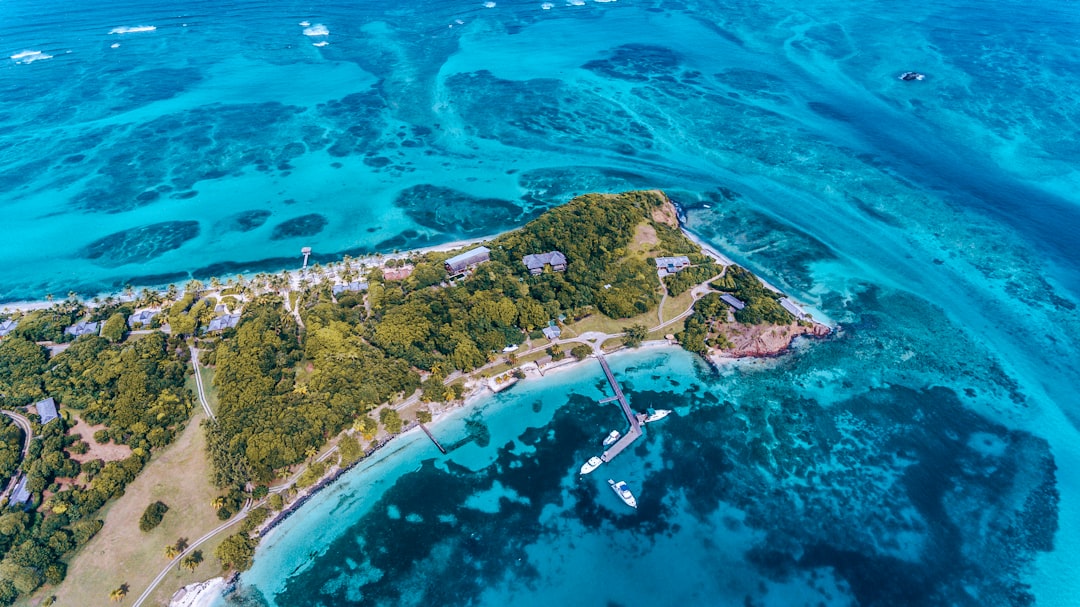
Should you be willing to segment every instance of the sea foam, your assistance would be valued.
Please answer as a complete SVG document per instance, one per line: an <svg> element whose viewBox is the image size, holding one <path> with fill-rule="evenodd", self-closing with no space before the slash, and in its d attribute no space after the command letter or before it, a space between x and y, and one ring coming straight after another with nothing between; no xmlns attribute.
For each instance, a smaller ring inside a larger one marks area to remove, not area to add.
<svg viewBox="0 0 1080 607"><path fill-rule="evenodd" d="M298 25L302 27L308 27L310 26L310 22L308 21L300 21Z"/></svg>
<svg viewBox="0 0 1080 607"><path fill-rule="evenodd" d="M320 24L316 24L309 27L307 27L303 30L303 34L307 36L325 36L329 35L330 31L325 25Z"/></svg>
<svg viewBox="0 0 1080 607"><path fill-rule="evenodd" d="M567 5L570 6L581 6L585 5L585 1L583 0L568 0Z"/></svg>
<svg viewBox="0 0 1080 607"><path fill-rule="evenodd" d="M40 51L30 50L24 50L9 57L18 64L29 64L37 61L50 59L54 57Z"/></svg>
<svg viewBox="0 0 1080 607"><path fill-rule="evenodd" d="M553 8L555 4L548 2L546 2L541 5L542 10L549 10Z"/></svg>
<svg viewBox="0 0 1080 607"><path fill-rule="evenodd" d="M142 25L138 26L124 26L116 27L110 30L109 34L120 34L135 33L156 31L157 27L150 25Z"/></svg>
<svg viewBox="0 0 1080 607"><path fill-rule="evenodd" d="M486 8L495 8L496 6L496 2L490 1L486 2L484 2L483 5Z"/></svg>
<svg viewBox="0 0 1080 607"><path fill-rule="evenodd" d="M313 46L318 47L322 47L326 46L330 43L326 41L321 41L313 43Z"/></svg>

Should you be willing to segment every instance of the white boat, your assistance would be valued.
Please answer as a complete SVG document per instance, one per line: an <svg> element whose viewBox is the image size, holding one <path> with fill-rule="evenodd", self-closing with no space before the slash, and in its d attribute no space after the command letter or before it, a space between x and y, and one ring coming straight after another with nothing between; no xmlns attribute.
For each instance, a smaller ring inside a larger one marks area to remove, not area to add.
<svg viewBox="0 0 1080 607"><path fill-rule="evenodd" d="M603 463L599 457L593 456L586 463L581 466L580 470L580 474L584 475L592 472Z"/></svg>
<svg viewBox="0 0 1080 607"><path fill-rule="evenodd" d="M672 411L668 410L659 409L655 410L650 414L643 420L645 423L654 422L662 419L668 416Z"/></svg>
<svg viewBox="0 0 1080 607"><path fill-rule="evenodd" d="M616 482L611 479L607 479L609 484L613 490L620 498L624 503L633 508L637 508L636 498L628 488L625 481Z"/></svg>
<svg viewBox="0 0 1080 607"><path fill-rule="evenodd" d="M617 430L612 430L609 434L603 441L603 446L609 446L613 444L621 437L621 433Z"/></svg>

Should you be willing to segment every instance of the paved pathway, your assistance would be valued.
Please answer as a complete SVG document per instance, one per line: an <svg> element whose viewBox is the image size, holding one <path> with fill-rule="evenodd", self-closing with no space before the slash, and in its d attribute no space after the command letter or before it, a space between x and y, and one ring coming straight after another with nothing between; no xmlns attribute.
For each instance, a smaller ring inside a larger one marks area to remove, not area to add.
<svg viewBox="0 0 1080 607"><path fill-rule="evenodd" d="M194 371L194 375L197 388L197 392L199 400L207 415L213 422L217 419L209 404L205 396L203 381L199 370L198 359L198 351L193 345L189 345L189 349L191 354L191 360Z"/></svg>
<svg viewBox="0 0 1080 607"><path fill-rule="evenodd" d="M31 423L29 419L19 414L12 411L2 410L0 414L4 415L12 419L15 424L21 429L24 435L24 444L23 446L21 460L25 461L31 441L33 437ZM21 472L17 470L12 476L7 486L0 495L0 499L7 497L9 493L13 490L21 475Z"/></svg>

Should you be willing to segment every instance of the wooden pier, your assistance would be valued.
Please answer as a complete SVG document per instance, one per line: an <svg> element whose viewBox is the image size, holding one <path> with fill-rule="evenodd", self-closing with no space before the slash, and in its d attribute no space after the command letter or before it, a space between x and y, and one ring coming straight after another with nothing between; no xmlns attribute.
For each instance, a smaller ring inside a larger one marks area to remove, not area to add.
<svg viewBox="0 0 1080 607"><path fill-rule="evenodd" d="M447 454L447 450L441 445L428 429L424 423L417 422L419 426L428 437L435 445L439 449L442 454Z"/></svg>
<svg viewBox="0 0 1080 607"><path fill-rule="evenodd" d="M619 384L613 375L607 362L602 353L597 352L596 356L600 363L610 384L615 392L615 396L603 399L601 403L611 402L617 400L629 424L629 430L599 457L604 463L609 462L636 440L642 435L641 426L643 417L632 410Z"/></svg>

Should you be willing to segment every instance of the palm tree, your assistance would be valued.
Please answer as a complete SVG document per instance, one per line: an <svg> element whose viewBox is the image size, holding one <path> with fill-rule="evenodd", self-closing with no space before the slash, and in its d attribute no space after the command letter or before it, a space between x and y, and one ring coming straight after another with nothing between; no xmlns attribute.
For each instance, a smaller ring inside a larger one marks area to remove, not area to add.
<svg viewBox="0 0 1080 607"><path fill-rule="evenodd" d="M182 559L180 566L193 572L203 560L203 556L202 551L196 550Z"/></svg>
<svg viewBox="0 0 1080 607"><path fill-rule="evenodd" d="M180 550L178 550L176 545L170 544L165 547L164 554L165 558L170 561L176 558L180 554Z"/></svg>
<svg viewBox="0 0 1080 607"><path fill-rule="evenodd" d="M187 538L181 537L177 539L175 546L177 550L178 554L181 553L187 549L189 544Z"/></svg>
<svg viewBox="0 0 1080 607"><path fill-rule="evenodd" d="M318 453L318 449L314 447L309 447L306 451L306 456L310 459L315 457Z"/></svg>
<svg viewBox="0 0 1080 607"><path fill-rule="evenodd" d="M211 505L215 511L220 510L225 504L225 496L219 496L212 500Z"/></svg>
<svg viewBox="0 0 1080 607"><path fill-rule="evenodd" d="M110 601L114 602L118 602L123 600L127 595L129 590L129 586L125 583L119 587L110 592Z"/></svg>

